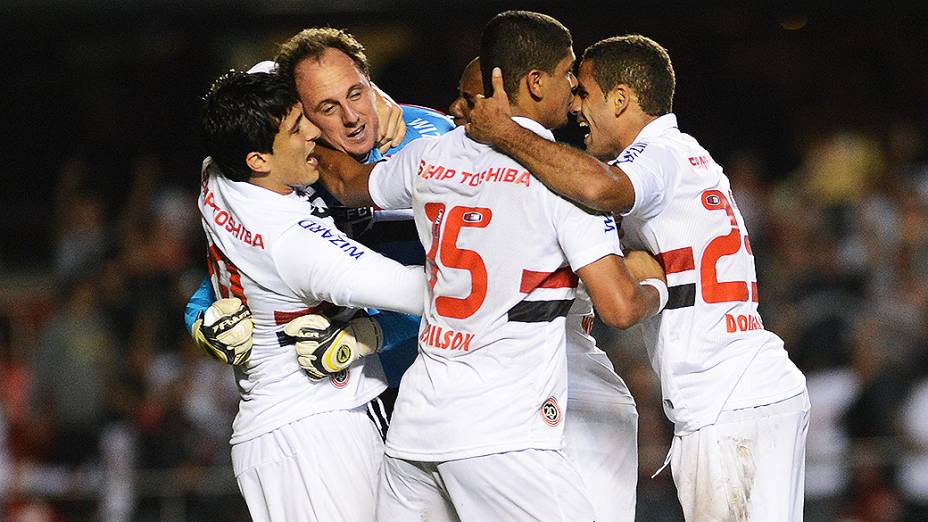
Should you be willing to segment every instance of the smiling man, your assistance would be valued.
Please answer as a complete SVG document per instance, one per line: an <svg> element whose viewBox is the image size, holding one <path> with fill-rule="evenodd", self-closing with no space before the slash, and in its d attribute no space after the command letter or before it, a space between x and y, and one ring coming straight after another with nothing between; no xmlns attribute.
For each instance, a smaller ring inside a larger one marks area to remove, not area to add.
<svg viewBox="0 0 928 522"><path fill-rule="evenodd" d="M375 88L369 77L369 67L363 45L347 32L338 29L312 27L300 31L281 46L276 61L259 63L252 71L276 71L301 100L306 119L320 129L320 140L364 163L373 163L397 152L413 141L425 136L438 136L452 129L453 125L447 117L431 109L404 105L399 112L389 117L378 118ZM332 218L342 232L392 259L408 265L424 263L424 253L417 239L411 212L380 212L367 207L346 207L318 184L301 188L318 215ZM191 298L185 313L185 322L201 348L218 359L231 364L240 364L248 355L252 339L245 328L228 328L221 340L214 332L202 330L207 309L219 297L229 296L215 293L207 277ZM394 387L415 356L418 319L389 313L376 315L388 335L381 358L389 381ZM227 325L248 311L221 299L213 309L223 313L217 317L217 324ZM405 124L403 133L396 130L400 124Z"/></svg>
<svg viewBox="0 0 928 522"><path fill-rule="evenodd" d="M427 247L428 290L418 358L404 375L387 441L387 451L378 500L378 520L527 520L578 521L595 519L576 466L562 453L564 421L569 418L565 324L581 280L605 322L624 328L660 309L665 294L659 266L642 285L623 264L613 217L588 213L556 196L514 160L467 138L461 128L439 138L414 142L391 159L373 166L359 165L343 155L320 150L321 174L335 194L346 201L395 209L412 205L422 245ZM508 100L517 123L543 139L553 139L550 129L565 124L575 82L572 70L574 58L569 31L550 16L523 11L506 11L490 20L481 38L481 68L497 63L507 68L513 93Z"/></svg>
<svg viewBox="0 0 928 522"><path fill-rule="evenodd" d="M250 308L254 327L252 355L233 368L241 398L231 440L233 469L253 520L365 521L374 518L377 479L384 449L381 434L368 414L367 405L387 387L378 357L366 357L331 378L306 373L295 356L288 321L311 310L324 310L329 319L346 321L354 333L341 341L359 355L374 351L383 337L379 325L366 316L355 317L358 307L378 307L409 314L421 314L425 284L421 266L405 267L340 234L331 218L321 216L303 189L318 179L317 161L313 154L320 130L304 117L302 107L288 83L275 74L231 72L217 80L206 97L200 125L210 157L204 161L199 206L208 243L211 280L218 294L235 297Z"/></svg>
<svg viewBox="0 0 928 522"><path fill-rule="evenodd" d="M568 408L565 427L565 451L584 479L585 489L593 506L596 520L602 522L620 522L633 521L635 516L638 469L637 426L638 416L634 400L625 382L617 375L609 358L597 345L591 334L594 316L593 305L581 286L577 298L567 313ZM478 95L484 94L479 57L468 63L461 75L457 98L449 105L449 112L458 126L467 124ZM637 262L643 252L626 252L626 264L634 275L637 270Z"/></svg>
<svg viewBox="0 0 928 522"><path fill-rule="evenodd" d="M345 152L360 162L369 163L399 151L406 144L423 136L438 136L451 129L451 124L445 116L433 110L414 106L402 106L402 119L406 125L406 132L399 141L394 141L389 148L377 148L379 136L392 136L396 121L379 122L375 108L375 89L370 79L369 65L362 45L353 37L344 31L332 28L308 28L295 35L282 45L275 60L280 74L291 81L304 107L305 115L322 131L322 139L331 147ZM389 127L382 130L381 125Z"/></svg>
<svg viewBox="0 0 928 522"><path fill-rule="evenodd" d="M802 520L805 444L809 420L809 400L804 377L788 356L781 338L765 329L759 314L758 282L748 232L723 169L694 138L680 131L672 107L676 78L668 52L654 40L636 34L600 40L585 51L579 70L578 96L573 108L581 125L590 131L585 138L588 153L542 139L512 123L499 71L495 71L493 97L475 100L467 133L479 141L490 143L512 156L557 192L588 207L622 214L626 245L651 251L665 265L670 297L660 318L646 322L644 330L651 362L661 381L664 411L675 426L675 437L668 459L686 520Z"/></svg>

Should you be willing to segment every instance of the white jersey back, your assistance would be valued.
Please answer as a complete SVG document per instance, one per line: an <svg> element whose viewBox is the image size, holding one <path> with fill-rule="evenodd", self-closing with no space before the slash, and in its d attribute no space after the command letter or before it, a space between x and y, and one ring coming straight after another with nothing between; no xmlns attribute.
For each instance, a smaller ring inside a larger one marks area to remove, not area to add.
<svg viewBox="0 0 928 522"><path fill-rule="evenodd" d="M331 219L317 217L314 206L299 194L281 195L245 182L229 182L208 159L204 163L202 189L198 202L208 242L210 272L217 297L237 296L251 308L255 325L253 350L246 363L234 369L242 400L233 425L232 444L243 442L314 413L357 407L377 396L387 385L377 357L363 358L347 371L315 383L298 365L293 343L282 338L284 324L297 317L313 312L333 316L356 313L342 307L353 304L353 270L376 270L384 258L347 238L336 229ZM411 291L421 310L422 282ZM396 289L394 299L404 299L403 291Z"/></svg>
<svg viewBox="0 0 928 522"><path fill-rule="evenodd" d="M635 189L635 204L623 219L624 243L630 248L644 248L659 258L666 272L671 299L662 314L645 322L644 332L652 363L661 380L665 411L680 435L715 422L721 410L764 405L794 396L804 390L804 377L789 359L780 338L765 329L758 311L758 290L753 255L744 221L735 203L727 176L695 139L678 131L674 114L667 114L650 123L613 163L629 176Z"/></svg>
<svg viewBox="0 0 928 522"><path fill-rule="evenodd" d="M574 271L605 256L620 252L613 218L589 214L551 192L514 160L468 138L461 127L439 138L416 140L389 161L378 164L371 174L369 187L373 201L383 208L413 207L419 237L427 253L428 292L419 339L419 356L403 377L387 442L387 453L394 457L423 461L441 461L527 448L560 449L567 388L565 345L565 317L575 297L577 281ZM517 119L522 125L553 140L552 134L531 120Z"/></svg>

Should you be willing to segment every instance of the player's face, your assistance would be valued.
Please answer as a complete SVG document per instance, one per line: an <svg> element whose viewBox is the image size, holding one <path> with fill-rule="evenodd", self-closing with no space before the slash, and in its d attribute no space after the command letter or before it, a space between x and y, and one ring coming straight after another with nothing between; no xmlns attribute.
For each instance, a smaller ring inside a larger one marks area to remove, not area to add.
<svg viewBox="0 0 928 522"><path fill-rule="evenodd" d="M360 159L365 158L374 146L378 130L378 122L374 106L374 97L370 81L347 55L337 49L327 49L317 60L310 58L304 60L297 65L294 72L297 91L303 104L306 117L322 131L322 139L333 147Z"/></svg>
<svg viewBox="0 0 928 522"><path fill-rule="evenodd" d="M474 98L479 94L483 94L482 77L479 60L475 59L468 64L462 74L458 88L458 97L453 101L449 107L449 111L456 126L466 124L469 120L470 111L474 108Z"/></svg>
<svg viewBox="0 0 928 522"><path fill-rule="evenodd" d="M613 98L604 93L592 74L592 63L587 60L580 63L578 74L578 82L577 95L572 107L572 112L577 115L578 124L590 132L584 136L584 142L588 153L602 160L612 160L623 150L618 139L618 122L614 108Z"/></svg>
<svg viewBox="0 0 928 522"><path fill-rule="evenodd" d="M573 73L573 68L575 57L573 50L569 49L567 53L555 68L553 73L547 76L546 89L544 95L546 102L545 112L549 120L545 126L550 129L559 128L566 124L572 103L574 90L577 85L577 80Z"/></svg>
<svg viewBox="0 0 928 522"><path fill-rule="evenodd" d="M276 182L282 185L291 186L305 186L316 182L319 178L318 161L313 155L316 142L321 133L319 128L305 118L302 105L298 103L283 120L273 143L272 153L269 157L270 165L270 170Z"/></svg>

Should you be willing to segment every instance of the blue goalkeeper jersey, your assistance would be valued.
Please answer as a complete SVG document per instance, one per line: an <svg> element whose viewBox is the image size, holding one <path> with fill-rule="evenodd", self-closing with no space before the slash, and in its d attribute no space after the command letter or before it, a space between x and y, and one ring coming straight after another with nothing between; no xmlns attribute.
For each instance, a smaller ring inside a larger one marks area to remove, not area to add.
<svg viewBox="0 0 928 522"><path fill-rule="evenodd" d="M370 230L353 230L361 221L369 229L370 213L365 209L347 209L340 204L319 184L312 187L315 191L314 197L319 197L331 209L333 218L337 226L350 235L358 235L355 239L379 251L387 257L405 264L424 264L424 253L415 233L415 226L385 224ZM382 365L390 386L396 387L405 371L417 356L419 317L370 309L371 316L380 324L384 334L384 345L380 356ZM448 117L437 111L423 107L411 105L402 105L403 115L407 130L403 141L383 154L376 148L371 150L363 163L374 163L399 152L409 143L423 136L439 136L453 129L455 125ZM206 276L185 307L185 322L188 331L192 331L195 322L216 299L210 278Z"/></svg>

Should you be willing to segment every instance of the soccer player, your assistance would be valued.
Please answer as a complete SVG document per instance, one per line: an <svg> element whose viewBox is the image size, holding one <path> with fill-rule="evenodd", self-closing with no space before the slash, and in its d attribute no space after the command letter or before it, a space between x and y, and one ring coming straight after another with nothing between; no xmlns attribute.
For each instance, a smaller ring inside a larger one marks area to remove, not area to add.
<svg viewBox="0 0 928 522"><path fill-rule="evenodd" d="M205 98L201 127L210 156L204 163L199 207L208 242L212 278L218 292L238 297L253 312L254 344L252 356L234 369L242 400L233 425L232 458L236 479L254 520L364 521L373 519L377 479L384 451L380 432L368 416L367 404L387 387L378 358L367 357L330 378L315 380L298 365L290 338L296 333L284 327L293 317L324 309L329 317L350 321L353 337L340 339L348 346L328 355L338 358L380 343L378 324L343 307L382 307L409 314L421 314L425 282L420 267L407 267L386 258L340 233L330 218L320 216L302 189L318 179L317 161L313 154L320 130L303 116L303 108L290 85L276 74L231 72L217 80Z"/></svg>
<svg viewBox="0 0 928 522"><path fill-rule="evenodd" d="M400 150L408 143L423 136L438 136L454 127L447 117L433 110L415 106L402 106L401 123L405 122L405 134L396 136L397 121L388 118L381 124L375 108L375 91L369 77L369 68L363 46L352 36L344 31L330 28L308 28L295 35L281 46L276 63L262 62L264 70L276 68L298 94L304 107L305 117L321 130L320 140L362 162L375 162ZM303 189L315 205L317 214L332 216L340 229L364 244L405 264L422 264L425 255L416 238L410 212L374 212L368 207L356 208L343 206L317 185ZM204 351L230 364L237 364L244 360L251 345L250 330L244 327L234 328L238 320L247 322L247 312L235 300L220 300L213 308L214 322L204 322L206 310L217 298L207 277L188 304L185 316L186 324ZM386 313L375 316L387 335L387 347L381 356L389 381L395 385L414 357L416 350L415 330L419 319ZM385 135L389 142L378 148L378 136ZM381 133L384 124L391 128ZM380 222L370 227L371 220Z"/></svg>
<svg viewBox="0 0 928 522"><path fill-rule="evenodd" d="M337 197L350 204L376 204L383 208L413 207L420 238L427 251L428 294L419 339L420 353L402 380L390 430L378 502L378 520L593 520L593 515L575 467L561 451L567 387L564 319L575 299L578 275L606 323L626 327L661 308L663 280L653 279L638 283L622 262L613 218L589 213L556 196L515 161L467 138L460 128L439 138L414 141L390 160L371 166L358 165L343 155L319 152L327 182ZM571 34L557 20L537 13L510 10L489 21L481 41L482 64L502 64L513 74L507 79L518 88L511 102L519 124L551 140L550 129L565 124L574 86Z"/></svg>
<svg viewBox="0 0 928 522"><path fill-rule="evenodd" d="M626 244L647 249L662 260L670 287L670 300L661 316L644 324L652 366L660 378L665 413L675 426L675 437L668 457L686 520L802 520L805 442L809 418L809 402L803 375L789 359L780 338L765 328L758 312L758 287L748 233L723 170L694 138L678 130L676 116L671 112L675 83L673 67L665 49L652 40L637 34L598 41L585 51L579 69L579 97L573 107L581 126L589 128L585 141L587 153L542 139L512 123L504 89L505 72L493 72L493 97L475 100L467 132L476 140L491 143L517 160L557 192L586 206L622 214Z"/></svg>
<svg viewBox="0 0 928 522"><path fill-rule="evenodd" d="M568 405L564 431L566 453L581 475L597 521L602 522L631 521L635 519L636 489L638 476L637 443L637 413L634 400L625 383L615 372L611 362L603 351L598 348L590 332L593 322L593 306L580 285L576 299L567 314ZM476 96L484 94L479 58L475 58L464 68L458 88L459 96L449 105L449 112L458 126L466 124ZM627 257L626 262L633 274L635 260Z"/></svg>

